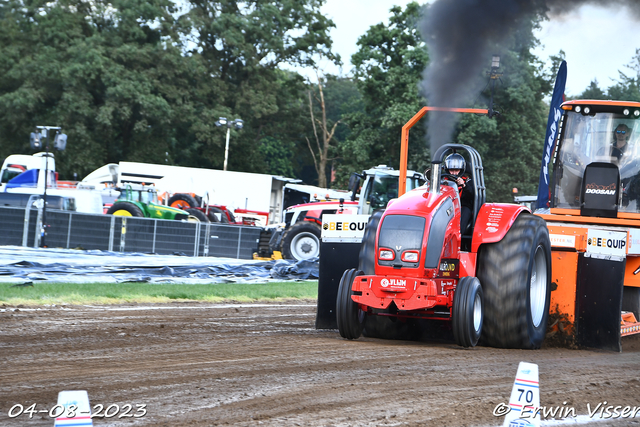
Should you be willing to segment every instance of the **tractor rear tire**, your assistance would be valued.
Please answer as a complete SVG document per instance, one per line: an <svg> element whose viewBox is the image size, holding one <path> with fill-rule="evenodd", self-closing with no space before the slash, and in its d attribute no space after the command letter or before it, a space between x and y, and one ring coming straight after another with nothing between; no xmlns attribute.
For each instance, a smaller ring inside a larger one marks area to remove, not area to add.
<svg viewBox="0 0 640 427"><path fill-rule="evenodd" d="M543 219L528 213L521 213L510 229L501 241L480 247L478 259L477 276L481 283L484 293L484 319L482 335L483 342L491 346L505 348L536 349L540 347L545 336L549 312L551 285L551 253L548 229Z"/></svg>
<svg viewBox="0 0 640 427"><path fill-rule="evenodd" d="M455 290L453 305L452 322L453 331L455 342L459 345L466 348L476 346L481 335L483 322L483 291L479 281L476 277L468 276L460 279Z"/></svg>
<svg viewBox="0 0 640 427"><path fill-rule="evenodd" d="M213 207L209 207L208 217L210 221L210 222L214 222L218 223L227 224L229 223L229 220L225 213L221 209ZM219 217L218 219L218 215L219 213Z"/></svg>
<svg viewBox="0 0 640 427"><path fill-rule="evenodd" d="M107 212L107 214L118 216L122 216L143 217L145 216L142 210L136 205L132 203L128 202L117 202L112 205Z"/></svg>
<svg viewBox="0 0 640 427"><path fill-rule="evenodd" d="M300 221L290 227L284 234L282 242L282 254L285 259L304 260L314 258L319 256L321 232L320 226L314 222L308 221Z"/></svg>
<svg viewBox="0 0 640 427"><path fill-rule="evenodd" d="M638 321L640 321L640 288L636 287L625 286L623 289L622 311L632 312Z"/></svg>
<svg viewBox="0 0 640 427"><path fill-rule="evenodd" d="M199 206L197 202L194 197L189 194L182 193L178 193L170 197L168 201L168 205L172 207L181 209L190 208L194 208Z"/></svg>
<svg viewBox="0 0 640 427"><path fill-rule="evenodd" d="M201 223L205 223L209 222L209 220L205 214L201 211L195 208L189 208L184 211L198 219Z"/></svg>
<svg viewBox="0 0 640 427"><path fill-rule="evenodd" d="M366 317L366 313L362 311L357 303L352 300L351 296L353 295L352 286L356 277L363 275L363 272L353 269L349 269L344 272L339 285L336 303L336 318L340 334L342 337L350 340L359 338L362 333Z"/></svg>

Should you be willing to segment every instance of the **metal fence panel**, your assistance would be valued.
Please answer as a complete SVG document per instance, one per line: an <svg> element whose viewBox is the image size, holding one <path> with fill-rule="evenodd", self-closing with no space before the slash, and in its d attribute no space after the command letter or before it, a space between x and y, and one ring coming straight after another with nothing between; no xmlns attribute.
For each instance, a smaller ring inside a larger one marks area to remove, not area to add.
<svg viewBox="0 0 640 427"><path fill-rule="evenodd" d="M196 233L196 223L165 220L158 220L156 234L155 253L162 254L185 254L189 256L195 256L194 243L198 237Z"/></svg>
<svg viewBox="0 0 640 427"><path fill-rule="evenodd" d="M260 227L227 225L208 223L199 223L143 218L88 214L47 209L47 229L46 243L48 247L71 248L90 250L103 250L166 254L182 254L190 256L211 256L250 259L257 250L261 231ZM0 223L0 245L25 245L32 247L36 245L36 234L40 232L38 221L42 212L32 207L25 221L25 208L0 207L0 213L3 219Z"/></svg>
<svg viewBox="0 0 640 427"><path fill-rule="evenodd" d="M109 242L111 218L106 215L101 215L72 213L71 228L68 237L68 248L76 248L88 250L109 250Z"/></svg>
<svg viewBox="0 0 640 427"><path fill-rule="evenodd" d="M16 245L18 246L22 245L23 239L23 232L25 220L25 209L0 206L0 215L2 218L0 222L1 226L0 237L0 244L5 245Z"/></svg>

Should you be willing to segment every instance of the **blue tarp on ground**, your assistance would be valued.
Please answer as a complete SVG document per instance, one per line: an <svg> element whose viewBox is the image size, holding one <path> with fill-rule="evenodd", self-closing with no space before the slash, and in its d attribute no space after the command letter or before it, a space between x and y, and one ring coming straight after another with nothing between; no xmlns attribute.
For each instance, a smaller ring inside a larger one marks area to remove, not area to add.
<svg viewBox="0 0 640 427"><path fill-rule="evenodd" d="M288 260L267 261L242 260L226 258L202 257L193 257L100 251L88 251L57 249L41 249L16 246L0 246L0 283L22 283L38 281L85 283L96 282L116 283L124 282L177 283L193 284L216 283L260 283L270 281L297 280L314 280L318 278L318 259L296 262Z"/></svg>

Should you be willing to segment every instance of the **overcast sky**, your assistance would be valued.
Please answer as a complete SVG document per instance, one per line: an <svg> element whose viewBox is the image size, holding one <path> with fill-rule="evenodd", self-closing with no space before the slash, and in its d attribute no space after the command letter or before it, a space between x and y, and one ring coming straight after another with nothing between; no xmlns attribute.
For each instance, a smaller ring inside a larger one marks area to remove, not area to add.
<svg viewBox="0 0 640 427"><path fill-rule="evenodd" d="M636 48L640 48L640 23L633 21L625 8L605 9L601 7L585 6L575 12L560 19L545 22L542 28L536 35L542 44L534 53L543 60L563 49L566 55L568 74L566 91L567 95L578 96L595 78L603 89L612 85L619 75L618 70L632 74L626 66L632 61ZM357 39L367 31L369 27L381 22L388 23L389 9L394 5L405 6L411 0L327 0L321 11L334 20L336 28L332 30L331 35L334 42L334 50L341 55L344 64L342 74L347 75L351 69L350 56L357 51ZM339 70L327 62L320 64L325 73L340 74Z"/></svg>

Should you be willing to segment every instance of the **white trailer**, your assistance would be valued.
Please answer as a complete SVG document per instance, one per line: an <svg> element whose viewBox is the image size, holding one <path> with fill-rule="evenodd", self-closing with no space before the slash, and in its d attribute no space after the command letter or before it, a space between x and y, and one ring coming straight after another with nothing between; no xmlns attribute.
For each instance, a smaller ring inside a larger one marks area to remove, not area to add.
<svg viewBox="0 0 640 427"><path fill-rule="evenodd" d="M301 180L272 175L199 168L153 164L134 162L119 162L117 174L118 178L117 185L122 186L128 183L137 183L156 186L158 193L194 193L206 199L207 194L210 204L223 205L232 210L237 209L245 209L269 213L268 224L280 223L282 219L284 187L287 183L297 183Z"/></svg>

